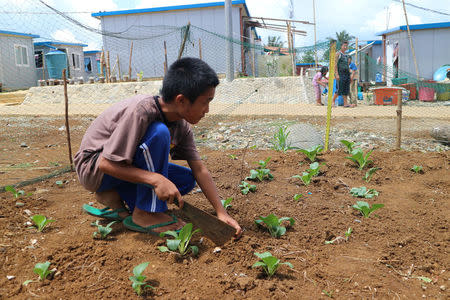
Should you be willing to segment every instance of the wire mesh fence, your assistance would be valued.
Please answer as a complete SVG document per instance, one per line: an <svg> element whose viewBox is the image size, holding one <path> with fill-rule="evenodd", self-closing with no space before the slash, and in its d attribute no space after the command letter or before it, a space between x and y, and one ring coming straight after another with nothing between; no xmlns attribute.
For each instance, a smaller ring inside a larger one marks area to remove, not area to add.
<svg viewBox="0 0 450 300"><path fill-rule="evenodd" d="M54 10L38 1L25 0L15 7L0 5L0 78L3 90L14 90L32 87L27 90L0 93L0 186L17 183L27 179L50 174L67 166L69 161L65 121L64 91L59 69L55 65L51 54L62 57L61 63L68 72L68 112L73 153L77 150L85 131L93 119L111 104L138 94L158 95L166 69L181 55L201 58L213 67L221 79L208 115L194 130L198 145L219 150L248 147L268 150L277 142L274 136L282 128L286 128L299 142L310 141L321 144L325 140L326 106L317 106L312 79L318 70L313 63L292 64L291 54L299 61L316 49L321 57L329 48L329 41L310 46L291 49L275 49L262 45L259 41L245 39L241 36L230 39L233 44L235 79L230 83L223 78L226 68L225 48L228 38L211 30L188 24L179 26L157 25L150 26L134 24L113 30L101 30L85 24L83 18ZM364 147L394 148L396 134L396 106L376 105L377 92L369 89L390 77L390 84L401 84L407 90L428 88L433 89L433 99L448 92L448 84L420 80L414 75L379 62L364 51L358 55L361 84L361 99L356 108L334 108L331 115L330 148L339 148L341 139L360 141ZM448 150L447 146L432 141L429 132L436 125L448 124L450 113L446 101L424 102L405 98L403 110L402 146L406 149L425 150ZM38 36L32 32L37 28L42 32L62 32L61 36ZM17 20L24 24L24 34L16 31ZM48 19L24 13L31 10ZM327 105L328 94L320 98ZM85 45L94 50L84 51ZM377 74L381 74L381 80L377 80ZM294 68L297 75L291 76ZM22 13L9 14L13 11Z"/></svg>

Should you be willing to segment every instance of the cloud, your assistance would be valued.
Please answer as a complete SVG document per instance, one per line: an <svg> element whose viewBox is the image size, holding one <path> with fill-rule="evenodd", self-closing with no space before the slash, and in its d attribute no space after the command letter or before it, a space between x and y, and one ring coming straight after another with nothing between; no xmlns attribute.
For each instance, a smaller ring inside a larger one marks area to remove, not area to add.
<svg viewBox="0 0 450 300"><path fill-rule="evenodd" d="M57 30L51 34L51 38L55 40L60 41L74 43L82 43L81 41L77 39L73 33L68 29L63 29L61 30Z"/></svg>

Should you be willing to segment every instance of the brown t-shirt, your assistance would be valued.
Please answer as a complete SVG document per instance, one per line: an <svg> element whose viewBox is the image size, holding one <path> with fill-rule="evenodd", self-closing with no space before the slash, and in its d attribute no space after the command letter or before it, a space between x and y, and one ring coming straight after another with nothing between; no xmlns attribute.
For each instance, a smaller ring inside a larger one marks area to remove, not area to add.
<svg viewBox="0 0 450 300"><path fill-rule="evenodd" d="M124 162L128 164L132 163L135 152L149 125L153 122L158 121L163 122L163 118L162 113L158 108L154 97L147 95L138 95L115 104L108 108L95 119L87 130L82 140L79 150L75 156L74 161L78 177L81 184L89 191L96 191L100 186L102 180L103 174L98 168L98 157L100 155L109 160L116 162ZM170 156L175 160L201 160L195 145L193 134L190 126L188 122L184 120L181 120L167 124L171 135Z"/></svg>

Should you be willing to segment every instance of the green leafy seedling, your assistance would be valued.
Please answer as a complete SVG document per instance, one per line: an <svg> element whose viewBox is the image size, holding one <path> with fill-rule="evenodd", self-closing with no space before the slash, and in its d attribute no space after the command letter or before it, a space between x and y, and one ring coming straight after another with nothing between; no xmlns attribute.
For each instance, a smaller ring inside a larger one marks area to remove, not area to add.
<svg viewBox="0 0 450 300"><path fill-rule="evenodd" d="M133 276L130 276L129 279L132 283L132 287L138 296L142 295L144 289L149 287L150 288L154 289L153 287L147 284L146 283L145 278L146 280L146 276L142 275L143 271L145 270L149 263L150 262L145 262L140 264L133 268Z"/></svg>
<svg viewBox="0 0 450 300"><path fill-rule="evenodd" d="M350 226L344 234L347 242L350 237L352 232L352 228Z"/></svg>
<svg viewBox="0 0 450 300"><path fill-rule="evenodd" d="M269 278L273 276L281 265L286 265L291 268L293 268L292 264L288 262L282 262L277 258L273 256L270 252L266 252L262 253L255 252L254 255L256 255L260 260L256 262L252 265L252 268L261 267L262 267L264 271L267 275Z"/></svg>
<svg viewBox="0 0 450 300"><path fill-rule="evenodd" d="M368 170L363 178L363 180L364 180L368 183L369 183L372 177L376 171L380 169L381 168L373 167Z"/></svg>
<svg viewBox="0 0 450 300"><path fill-rule="evenodd" d="M236 155L232 154L230 154L229 157L233 160L237 160L238 158Z"/></svg>
<svg viewBox="0 0 450 300"><path fill-rule="evenodd" d="M245 180L263 181L264 180L272 180L274 176L270 173L270 169L266 168L267 167L267 163L270 161L271 157L269 157L265 160L259 160L258 165L259 163L259 168L250 170L250 176L246 177Z"/></svg>
<svg viewBox="0 0 450 300"><path fill-rule="evenodd" d="M354 147L358 146L360 145L359 141L358 143L356 142L352 142L345 140L340 140L340 141L343 145L347 147L347 151L349 154L353 151Z"/></svg>
<svg viewBox="0 0 450 300"><path fill-rule="evenodd" d="M319 145L316 146L309 149L300 149L296 151L305 154L311 162L315 162L316 158L319 153L323 151L323 146Z"/></svg>
<svg viewBox="0 0 450 300"><path fill-rule="evenodd" d="M296 149L296 147L292 147L290 143L289 141L288 143L288 137L290 133L289 129L288 131L288 126L280 126L270 142L272 145L271 149L278 151L286 152L287 150Z"/></svg>
<svg viewBox="0 0 450 300"><path fill-rule="evenodd" d="M357 201L355 205L351 206L355 209L361 212L361 213L365 218L369 218L372 213L378 209L384 207L384 204L373 204L371 207L367 202L363 201Z"/></svg>
<svg viewBox="0 0 450 300"><path fill-rule="evenodd" d="M98 219L95 223L91 223L92 226L96 226L98 230L93 233L93 238L97 238L98 235L100 239L106 239L109 234L110 234L112 230L111 226L118 221L113 221L108 224L105 226L100 225Z"/></svg>
<svg viewBox="0 0 450 300"><path fill-rule="evenodd" d="M274 215L275 214L271 214L266 217L264 217L260 216L259 219L255 220L256 225L260 225L265 224L269 231L272 237L278 238L285 234L286 230L286 227L282 226L282 222L289 221L289 225L287 226L292 226L295 224L295 220L293 218L289 217L283 217L279 218Z"/></svg>
<svg viewBox="0 0 450 300"><path fill-rule="evenodd" d="M375 189L371 189L367 190L368 189L364 186L358 188L356 187L351 189L350 192L354 197L359 197L363 198L370 199L374 197L379 195L379 194Z"/></svg>
<svg viewBox="0 0 450 300"><path fill-rule="evenodd" d="M338 236L331 240L325 241L325 244L335 244L333 243L343 241L347 242L352 232L352 228L350 226L345 233L344 231L344 236L346 237Z"/></svg>
<svg viewBox="0 0 450 300"><path fill-rule="evenodd" d="M303 196L303 194L295 194L293 197L293 198L295 201L299 201Z"/></svg>
<svg viewBox="0 0 450 300"><path fill-rule="evenodd" d="M37 263L32 271L38 275L41 281L45 280L53 271L51 270L49 270L50 262L46 261L48 262L42 263Z"/></svg>
<svg viewBox="0 0 450 300"><path fill-rule="evenodd" d="M32 193L27 193L23 190L17 190L12 186L5 186L5 191L9 192L16 198L27 197L32 195Z"/></svg>
<svg viewBox="0 0 450 300"><path fill-rule="evenodd" d="M59 180L54 183L60 188L63 188L64 186L64 185L63 181Z"/></svg>
<svg viewBox="0 0 450 300"><path fill-rule="evenodd" d="M233 199L234 198L230 197L224 200L222 198L221 202L225 209L227 209L232 207L231 203Z"/></svg>
<svg viewBox="0 0 450 300"><path fill-rule="evenodd" d="M33 215L31 218L34 224L37 228L39 232L42 232L43 230L49 223L54 222L55 222L55 220L49 219L42 215Z"/></svg>
<svg viewBox="0 0 450 300"><path fill-rule="evenodd" d="M178 251L178 252L182 257L190 250L193 255L198 255L198 246L189 245L190 241L192 237L195 233L200 232L200 228L193 231L193 223L187 223L181 230L178 234L176 231L167 231L160 234L160 237L164 237L166 235L172 236L175 239L168 239L166 242L167 246L159 246L158 249L162 252L174 252Z"/></svg>
<svg viewBox="0 0 450 300"><path fill-rule="evenodd" d="M296 178L301 179L305 186L308 186L310 183L313 177L319 174L320 170L320 164L317 162L313 162L315 163L310 164L310 168L304 172L303 172L301 176L299 175L295 175L291 177Z"/></svg>
<svg viewBox="0 0 450 300"><path fill-rule="evenodd" d="M360 171L361 170L362 170L367 166L373 162L372 160L369 160L369 157L373 151L373 150L368 151L367 154L364 155L364 153L362 149L360 148L356 148L351 152L351 156L347 156L346 159L348 159L352 161L358 165Z"/></svg>
<svg viewBox="0 0 450 300"><path fill-rule="evenodd" d="M423 173L423 167L418 165L414 165L411 169L411 171L415 172L416 174L419 173Z"/></svg>
<svg viewBox="0 0 450 300"><path fill-rule="evenodd" d="M255 192L256 190L256 185L252 185L244 181L243 180L239 186L243 195L247 195L250 192Z"/></svg>

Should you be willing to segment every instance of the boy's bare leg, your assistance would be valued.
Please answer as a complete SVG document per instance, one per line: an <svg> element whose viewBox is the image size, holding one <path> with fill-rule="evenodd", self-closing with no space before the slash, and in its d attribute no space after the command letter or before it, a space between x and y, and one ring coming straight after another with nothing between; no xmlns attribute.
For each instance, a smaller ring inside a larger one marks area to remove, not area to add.
<svg viewBox="0 0 450 300"><path fill-rule="evenodd" d="M336 106L335 101L338 96L338 95L339 94L335 93L332 100L332 106L335 107Z"/></svg>
<svg viewBox="0 0 450 300"><path fill-rule="evenodd" d="M102 204L114 210L118 209L125 208L125 207L117 191L113 190L107 190L109 191L100 192L96 192L95 195L97 201ZM124 218L130 215L127 211L117 213L120 217Z"/></svg>
<svg viewBox="0 0 450 300"><path fill-rule="evenodd" d="M342 98L343 96L343 104L344 106L348 106L347 97L347 95L343 95Z"/></svg>
<svg viewBox="0 0 450 300"><path fill-rule="evenodd" d="M132 214L132 219L134 223L140 226L145 227L166 222L174 220L173 218L167 214L162 212L152 213L145 211L135 207L135 208ZM182 228L186 223L178 218L178 222L176 223L165 226L152 229L152 231L157 232L164 232L170 230L176 230Z"/></svg>

